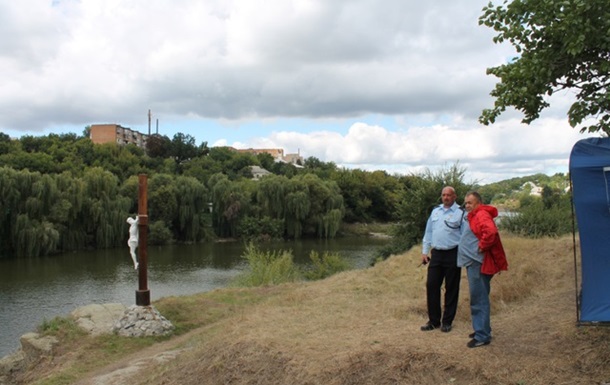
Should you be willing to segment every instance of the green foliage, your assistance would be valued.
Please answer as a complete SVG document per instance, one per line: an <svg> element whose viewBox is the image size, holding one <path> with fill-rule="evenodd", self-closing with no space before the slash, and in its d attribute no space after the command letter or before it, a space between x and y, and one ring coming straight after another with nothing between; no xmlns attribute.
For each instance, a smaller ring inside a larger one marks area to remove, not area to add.
<svg viewBox="0 0 610 385"><path fill-rule="evenodd" d="M50 334L56 333L63 328L70 328L76 326L74 322L68 318L60 317L56 317L50 320L44 319L43 322L39 325L37 329L39 333Z"/></svg>
<svg viewBox="0 0 610 385"><path fill-rule="evenodd" d="M160 220L158 221L154 221L149 224L149 231L147 240L148 244L153 245L160 245L169 244L173 242L173 236L171 230L167 226L164 221Z"/></svg>
<svg viewBox="0 0 610 385"><path fill-rule="evenodd" d="M37 328L37 332L45 336L55 336L63 342L69 342L77 340L85 335L87 333L79 327L73 319L66 317L56 317L50 320L44 319L42 323Z"/></svg>
<svg viewBox="0 0 610 385"><path fill-rule="evenodd" d="M572 232L572 223L571 212L555 207L550 209L546 209L540 204L534 204L520 211L517 215L504 218L500 223L500 227L513 233L527 237L538 238L548 236L558 236Z"/></svg>
<svg viewBox="0 0 610 385"><path fill-rule="evenodd" d="M362 223L400 221L393 231L396 236L390 247L396 253L420 241L427 215L438 199L443 185L450 184L457 188L460 200L465 192L460 186L463 171L456 166L437 175L430 172L403 177L391 176L384 172L340 169L332 162L323 162L316 158L306 159L303 168L273 160L269 154L252 155L237 152L225 147L207 148L206 142L196 148L193 137L178 134L173 141L161 136L152 136L148 153L133 145L121 146L114 144L94 145L88 137L73 135L25 136L19 141L0 135L0 227L0 257L15 256L29 257L89 248L124 247L128 235L126 218L138 212L139 173L147 173L148 180L149 243L200 242L219 237L236 237L258 240L311 237L332 238L337 236L344 222ZM556 182L557 178L537 175L534 180L552 189L544 192L547 205L554 205L566 185ZM517 203L525 192L520 190L523 180L515 180L515 193L501 185L480 189L492 198L503 196ZM254 164L263 165L274 173L257 181L249 179L247 170Z"/></svg>
<svg viewBox="0 0 610 385"><path fill-rule="evenodd" d="M196 145L195 138L190 135L185 134L181 133L176 133L172 139L170 149L171 149L170 154L174 159L177 165L181 165L185 161L192 159L198 156L199 150Z"/></svg>
<svg viewBox="0 0 610 385"><path fill-rule="evenodd" d="M394 215L398 205L398 196L401 188L398 178L389 176L384 171L367 172L360 170L345 170L339 170L333 174L333 179L337 182L344 200L346 213L344 220L351 223L359 221L388 221L396 219Z"/></svg>
<svg viewBox="0 0 610 385"><path fill-rule="evenodd" d="M610 89L610 8L607 0L505 0L502 6L494 6L491 2L484 8L479 23L495 30L498 34L494 39L494 43L510 42L519 55L506 64L487 69L487 73L500 78L491 94L495 98L494 107L483 111L479 121L485 124L493 123L507 108L512 106L524 114L523 122L528 124L538 118L542 110L550 106L547 97L563 90L575 90L577 99L568 110L569 124L574 128L589 118L594 118L597 123L581 127L581 132L604 132L610 135L610 103L608 96Z"/></svg>
<svg viewBox="0 0 610 385"><path fill-rule="evenodd" d="M433 208L441 203L440 198L443 187L452 186L456 191L458 203L462 201L466 193L473 188L473 185L463 182L465 171L458 163L435 172L427 170L420 174L414 174L404 178L403 182L405 186L398 212L400 217L400 221L393 230L393 240L379 252L382 258L407 250L417 244L422 240L428 218Z"/></svg>
<svg viewBox="0 0 610 385"><path fill-rule="evenodd" d="M551 236L560 236L572 232L573 221L569 194L561 196L559 194L543 193L542 197L535 197L529 196L521 201L521 208L513 215L502 218L499 224L500 228L521 236L536 238ZM552 191L551 189L545 188L545 190Z"/></svg>
<svg viewBox="0 0 610 385"><path fill-rule="evenodd" d="M304 272L305 277L310 280L316 280L323 279L340 272L348 270L350 267L349 263L338 254L326 252L321 255L315 251L311 251L309 257L312 267Z"/></svg>
<svg viewBox="0 0 610 385"><path fill-rule="evenodd" d="M265 216L259 218L247 216L240 222L239 229L239 233L240 237L247 241L266 241L282 239L284 232L284 225L283 221L279 219L275 219Z"/></svg>
<svg viewBox="0 0 610 385"><path fill-rule="evenodd" d="M256 247L253 243L249 243L246 248L244 257L248 263L248 271L236 278L236 284L250 287L255 286L274 285L300 280L300 275L299 270L293 262L293 254L289 251L263 251Z"/></svg>
<svg viewBox="0 0 610 385"><path fill-rule="evenodd" d="M568 190L569 182L568 176L562 173L558 173L551 176L540 174L529 175L531 176L513 178L481 186L478 190L482 196L485 203L506 207L508 209L516 208L515 203L524 199L529 199L531 190L530 182L538 186L551 189L553 195L559 196L565 194L564 191Z"/></svg>

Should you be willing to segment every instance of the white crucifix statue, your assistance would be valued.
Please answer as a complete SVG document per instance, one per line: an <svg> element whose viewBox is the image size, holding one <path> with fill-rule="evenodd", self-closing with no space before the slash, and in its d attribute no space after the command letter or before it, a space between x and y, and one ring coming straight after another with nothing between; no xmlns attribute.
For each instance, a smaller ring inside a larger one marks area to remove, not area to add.
<svg viewBox="0 0 610 385"><path fill-rule="evenodd" d="M134 265L134 269L138 270L138 262L136 254L136 250L138 246L139 238L138 222L138 218L136 215L135 219L131 217L127 218L127 223L131 224L130 225L129 232L129 238L127 243L129 247L132 260Z"/></svg>

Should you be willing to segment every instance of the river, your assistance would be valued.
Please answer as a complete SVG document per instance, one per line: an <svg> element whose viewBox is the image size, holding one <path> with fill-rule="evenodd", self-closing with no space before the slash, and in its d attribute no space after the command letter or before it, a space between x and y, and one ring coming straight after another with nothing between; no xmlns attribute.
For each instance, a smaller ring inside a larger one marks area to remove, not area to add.
<svg viewBox="0 0 610 385"><path fill-rule="evenodd" d="M0 358L19 349L19 337L28 332L34 331L43 321L66 315L76 308L89 304L122 303L127 306L135 304L135 292L138 287L138 274L133 268L128 248L103 250L70 253L44 258L18 259L0 259ZM148 247L148 284L152 302L163 297L200 293L227 286L246 267L242 257L244 246L241 242L222 242L210 244L186 245L174 245L159 247ZM278 243L267 246L277 250L292 250L296 264L307 264L308 256L312 250L322 253L326 251L338 253L348 260L354 269L367 267L375 253L387 240L364 237L352 237L333 240L305 240Z"/></svg>

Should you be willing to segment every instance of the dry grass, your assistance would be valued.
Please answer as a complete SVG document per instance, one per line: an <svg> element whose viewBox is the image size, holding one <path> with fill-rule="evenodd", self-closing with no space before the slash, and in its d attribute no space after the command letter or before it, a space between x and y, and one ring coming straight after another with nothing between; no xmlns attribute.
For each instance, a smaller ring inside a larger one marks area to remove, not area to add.
<svg viewBox="0 0 610 385"><path fill-rule="evenodd" d="M184 321L192 330L178 347L190 348L177 359L140 374L130 383L151 385L162 384L322 384L326 385L369 384L373 385L398 384L511 384L515 385L580 384L602 384L610 381L610 328L576 326L572 238L532 240L505 236L504 241L511 269L492 279L492 323L494 339L491 345L476 349L466 349L470 327L467 281L464 273L459 311L451 333L421 332L418 327L425 322L425 268L418 267L420 250L415 249L403 255L394 256L372 268L341 273L323 281L287 284L272 288L226 289L184 299L170 299L159 301L158 308L173 308L176 313L204 314L196 320ZM230 304L223 297L242 300ZM220 315L214 312L219 306L225 308Z"/></svg>

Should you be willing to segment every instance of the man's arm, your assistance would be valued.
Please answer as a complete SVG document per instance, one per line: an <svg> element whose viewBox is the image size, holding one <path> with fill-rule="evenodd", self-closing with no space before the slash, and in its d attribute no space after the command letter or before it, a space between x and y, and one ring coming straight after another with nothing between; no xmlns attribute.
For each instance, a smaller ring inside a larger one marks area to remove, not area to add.
<svg viewBox="0 0 610 385"><path fill-rule="evenodd" d="M495 242L497 237L498 231L497 227L492 217L489 213L483 211L479 213L480 218L478 225L478 234L476 234L479 239L479 249L484 251L491 247Z"/></svg>

